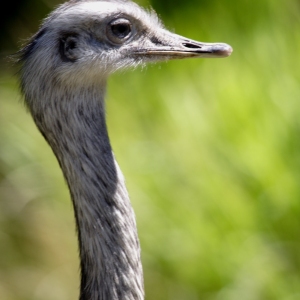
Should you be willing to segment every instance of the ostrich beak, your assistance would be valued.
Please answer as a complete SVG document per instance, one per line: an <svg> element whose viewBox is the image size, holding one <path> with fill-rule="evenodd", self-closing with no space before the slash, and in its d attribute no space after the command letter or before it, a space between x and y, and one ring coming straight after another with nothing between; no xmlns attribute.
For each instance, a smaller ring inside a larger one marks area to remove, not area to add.
<svg viewBox="0 0 300 300"><path fill-rule="evenodd" d="M163 29L163 34L157 35L149 40L146 47L139 49L135 49L134 54L155 59L155 57L164 59L176 59L193 57L214 58L220 58L229 56L233 51L232 47L227 44L223 43L205 43L192 40L179 35L177 35Z"/></svg>

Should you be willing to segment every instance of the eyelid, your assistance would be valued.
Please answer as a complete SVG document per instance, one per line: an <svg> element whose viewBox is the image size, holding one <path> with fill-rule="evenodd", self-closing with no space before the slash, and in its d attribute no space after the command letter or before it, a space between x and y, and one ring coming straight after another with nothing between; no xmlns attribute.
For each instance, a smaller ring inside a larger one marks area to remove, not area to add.
<svg viewBox="0 0 300 300"><path fill-rule="evenodd" d="M109 24L114 25L123 24L121 23L126 23L131 25L131 23L128 19L124 18L119 18L112 20Z"/></svg>

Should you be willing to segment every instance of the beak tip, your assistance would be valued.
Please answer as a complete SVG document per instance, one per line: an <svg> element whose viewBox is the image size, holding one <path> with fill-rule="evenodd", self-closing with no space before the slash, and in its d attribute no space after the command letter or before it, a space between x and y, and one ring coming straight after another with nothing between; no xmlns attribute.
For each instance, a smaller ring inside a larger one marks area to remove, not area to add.
<svg viewBox="0 0 300 300"><path fill-rule="evenodd" d="M225 57L230 56L233 51L233 49L230 45L226 44L222 44L224 43L220 44L216 47L214 48L213 53L219 57Z"/></svg>

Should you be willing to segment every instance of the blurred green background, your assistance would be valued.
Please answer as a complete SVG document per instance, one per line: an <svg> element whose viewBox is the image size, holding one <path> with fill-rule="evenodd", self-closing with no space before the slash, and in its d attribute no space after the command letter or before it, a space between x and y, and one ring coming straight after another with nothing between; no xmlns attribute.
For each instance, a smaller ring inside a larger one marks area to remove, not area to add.
<svg viewBox="0 0 300 300"><path fill-rule="evenodd" d="M147 300L269 300L300 300L300 5L300 1L248 0L154 0L150 2L140 0L140 4L155 9L168 28L196 40L230 43L234 49L232 56L224 59L173 61L115 75L109 81L107 106L110 137L115 153L126 178L131 199L136 213L141 244ZM61 1L55 0L27 0L8 3L10 8L1 10L0 129L0 300L67 300L78 299L79 265L72 207L67 188L56 160L23 106L15 72L7 56L17 50L24 40L37 30L39 22Z"/></svg>

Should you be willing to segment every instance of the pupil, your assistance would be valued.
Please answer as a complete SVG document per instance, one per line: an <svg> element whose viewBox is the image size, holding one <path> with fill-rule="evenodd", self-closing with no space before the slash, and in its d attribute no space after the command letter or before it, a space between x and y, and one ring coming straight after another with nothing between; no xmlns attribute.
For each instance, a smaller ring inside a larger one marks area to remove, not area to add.
<svg viewBox="0 0 300 300"><path fill-rule="evenodd" d="M120 38L124 38L125 37L129 34L130 30L130 26L129 28L128 24L118 24L116 25L112 25L112 32L117 36Z"/></svg>
<svg viewBox="0 0 300 300"><path fill-rule="evenodd" d="M121 33L123 33L127 30L127 26L125 25L119 25L118 27L118 31Z"/></svg>

